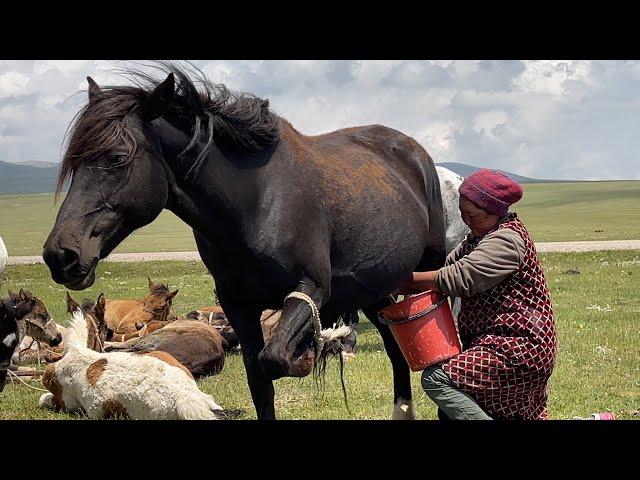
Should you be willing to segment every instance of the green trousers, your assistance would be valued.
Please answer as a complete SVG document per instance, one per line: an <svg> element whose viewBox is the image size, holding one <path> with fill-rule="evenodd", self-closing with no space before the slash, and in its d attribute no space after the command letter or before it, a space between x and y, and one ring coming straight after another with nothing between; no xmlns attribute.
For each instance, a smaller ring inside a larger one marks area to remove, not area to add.
<svg viewBox="0 0 640 480"><path fill-rule="evenodd" d="M423 371L421 381L422 386L428 396L449 419L454 420L491 420L491 417L488 416L471 396L460 390L442 368L440 364L436 364L429 367Z"/></svg>

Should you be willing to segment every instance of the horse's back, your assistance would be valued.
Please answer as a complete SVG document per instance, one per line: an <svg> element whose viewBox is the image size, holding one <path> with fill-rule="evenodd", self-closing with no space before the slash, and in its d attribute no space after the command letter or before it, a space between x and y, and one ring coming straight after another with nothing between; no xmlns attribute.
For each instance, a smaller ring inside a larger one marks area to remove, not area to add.
<svg viewBox="0 0 640 480"><path fill-rule="evenodd" d="M121 299L111 299L106 301L105 306L105 320L110 328L116 333L135 333L129 328L125 328L125 325L121 325L122 322L126 320L126 325L131 324L135 332L135 323L137 319L132 317L143 317L144 311L144 304L141 300ZM124 327L127 331L121 331Z"/></svg>

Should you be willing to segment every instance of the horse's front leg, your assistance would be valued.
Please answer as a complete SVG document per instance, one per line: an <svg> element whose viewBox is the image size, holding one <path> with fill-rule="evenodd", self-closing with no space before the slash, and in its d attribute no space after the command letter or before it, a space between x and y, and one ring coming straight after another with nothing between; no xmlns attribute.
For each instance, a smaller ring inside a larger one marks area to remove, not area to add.
<svg viewBox="0 0 640 480"><path fill-rule="evenodd" d="M316 352L318 351L320 338L320 311L324 298L328 294L326 289L318 285L308 277L304 277L285 300L279 321L270 338L260 355L261 364L266 373L274 380L283 377L303 377L311 373L314 365Z"/></svg>
<svg viewBox="0 0 640 480"><path fill-rule="evenodd" d="M249 386L258 420L275 420L274 393L274 388L271 380L262 369L259 362L258 355L264 346L264 342L260 322L261 309L255 307L251 307L239 301L225 299L223 291L218 291L220 301L226 315L238 338L240 345Z"/></svg>
<svg viewBox="0 0 640 480"><path fill-rule="evenodd" d="M393 373L394 395L394 405L392 415L392 419L397 420L411 420L415 419L412 401L412 396L409 367L392 334L389 327L380 322L378 316L378 312L392 303L391 299L385 298L385 299L369 307L362 309L366 316L377 329L382 337L386 353L391 361Z"/></svg>

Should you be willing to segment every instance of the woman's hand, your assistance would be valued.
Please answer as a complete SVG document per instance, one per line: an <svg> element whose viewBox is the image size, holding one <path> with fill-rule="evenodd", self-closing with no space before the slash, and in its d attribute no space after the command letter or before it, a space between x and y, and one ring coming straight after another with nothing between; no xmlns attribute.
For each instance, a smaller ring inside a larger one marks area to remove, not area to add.
<svg viewBox="0 0 640 480"><path fill-rule="evenodd" d="M413 274L411 276L405 279L401 284L394 292L395 295L410 295L418 293L422 293L420 289L414 285L413 278Z"/></svg>
<svg viewBox="0 0 640 480"><path fill-rule="evenodd" d="M428 271L426 272L413 272L410 277L405 279L394 293L397 295L408 295L420 293L429 290L434 290L439 291L439 290L435 282L435 277L438 271Z"/></svg>

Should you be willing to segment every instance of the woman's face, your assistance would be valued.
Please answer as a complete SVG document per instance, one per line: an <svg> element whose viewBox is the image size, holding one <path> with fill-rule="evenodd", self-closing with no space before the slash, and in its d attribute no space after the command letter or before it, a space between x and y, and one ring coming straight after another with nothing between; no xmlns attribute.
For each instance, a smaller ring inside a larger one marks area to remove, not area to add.
<svg viewBox="0 0 640 480"><path fill-rule="evenodd" d="M471 230L473 235L476 237L484 237L486 234L497 226L501 216L491 214L479 207L462 195L460 195L459 202L459 207L463 221Z"/></svg>

